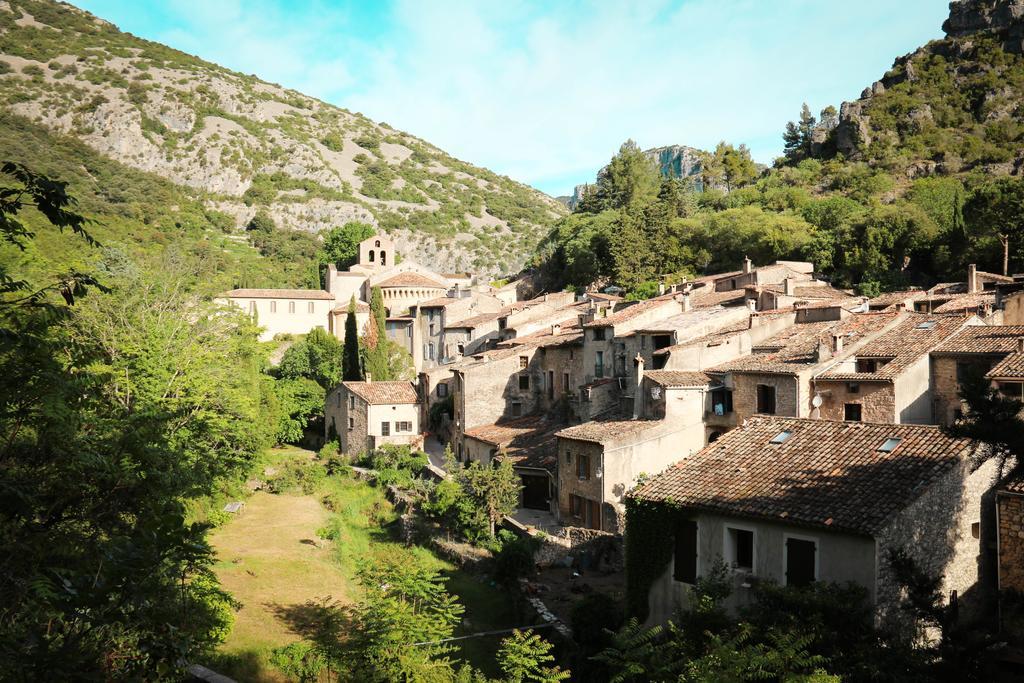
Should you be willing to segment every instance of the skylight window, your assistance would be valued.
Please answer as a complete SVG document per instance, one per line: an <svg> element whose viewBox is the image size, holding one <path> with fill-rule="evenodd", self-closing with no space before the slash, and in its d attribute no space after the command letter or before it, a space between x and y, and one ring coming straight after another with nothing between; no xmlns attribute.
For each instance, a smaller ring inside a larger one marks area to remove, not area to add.
<svg viewBox="0 0 1024 683"><path fill-rule="evenodd" d="M915 329L929 330L935 327L936 321L932 320L928 320L920 323L915 326Z"/></svg>
<svg viewBox="0 0 1024 683"><path fill-rule="evenodd" d="M878 451L887 453L893 451L901 443L902 439L893 437L894 438L889 438L879 447Z"/></svg>
<svg viewBox="0 0 1024 683"><path fill-rule="evenodd" d="M788 440L792 434L792 431L784 430L771 439L770 442L772 444L781 444Z"/></svg>

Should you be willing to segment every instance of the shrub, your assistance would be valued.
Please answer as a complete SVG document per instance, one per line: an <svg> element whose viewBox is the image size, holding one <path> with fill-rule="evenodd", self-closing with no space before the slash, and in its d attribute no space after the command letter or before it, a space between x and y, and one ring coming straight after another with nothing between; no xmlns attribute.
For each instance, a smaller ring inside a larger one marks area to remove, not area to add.
<svg viewBox="0 0 1024 683"><path fill-rule="evenodd" d="M324 466L318 462L306 461L297 459L285 463L274 477L269 480L267 485L270 492L276 494L284 493L299 488L305 495L315 493L327 477L327 472Z"/></svg>
<svg viewBox="0 0 1024 683"><path fill-rule="evenodd" d="M541 543L531 536L520 536L510 531L503 529L498 532L497 537L500 544L500 549L495 556L495 577L498 581L508 585L513 585L520 579L532 574L535 570L535 564L534 557Z"/></svg>

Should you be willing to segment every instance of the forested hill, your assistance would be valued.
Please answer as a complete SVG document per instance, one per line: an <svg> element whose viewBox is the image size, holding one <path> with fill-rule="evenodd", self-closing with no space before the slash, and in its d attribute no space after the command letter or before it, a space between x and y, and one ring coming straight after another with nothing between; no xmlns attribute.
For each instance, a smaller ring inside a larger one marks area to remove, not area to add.
<svg viewBox="0 0 1024 683"><path fill-rule="evenodd" d="M268 213L278 228L313 233L354 220L375 222L403 243L407 254L441 270L471 269L494 273L511 271L519 267L553 219L565 213L563 205L531 188L453 158L431 144L366 117L123 32L104 20L65 4L41 0L11 0L0 5L0 138L9 157L13 146L5 144L31 128L37 147L15 146L29 156L14 159L38 167L40 160L55 160L46 171L64 176L60 161L69 155L61 147L69 138L92 151L96 165L113 162L168 182L167 189L200 209L190 219L244 242L239 233L259 210ZM179 201L163 204L153 198L137 197L156 214L172 214L183 207ZM68 164L79 172L86 151L80 149Z"/></svg>
<svg viewBox="0 0 1024 683"><path fill-rule="evenodd" d="M746 254L761 264L781 257L811 260L839 285L871 294L882 290L962 280L968 263L993 272L1024 272L1024 0L965 0L951 3L950 17L943 26L948 35L896 60L892 69L854 101L827 107L816 117L805 105L798 119L778 127L786 152L766 172L756 172L743 145L722 144L705 157L700 179L711 191L699 192L686 180L664 180L631 142L623 146L586 200L556 226L538 250L538 259L550 283L581 287L596 282L617 282L639 298L657 290L658 281L676 281L698 274L734 269Z"/></svg>

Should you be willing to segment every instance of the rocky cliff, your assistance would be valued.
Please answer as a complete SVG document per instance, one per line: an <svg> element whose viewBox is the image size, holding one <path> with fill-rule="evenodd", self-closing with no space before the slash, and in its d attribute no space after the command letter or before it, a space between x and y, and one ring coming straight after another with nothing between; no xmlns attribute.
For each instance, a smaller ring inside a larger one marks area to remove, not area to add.
<svg viewBox="0 0 1024 683"><path fill-rule="evenodd" d="M946 36L895 60L893 67L881 79L864 90L858 100L841 104L839 122L833 136L834 150L849 159L868 161L910 178L936 173L954 174L976 170L992 173L1020 174L1024 165L1024 0L963 0L950 3L950 14L943 26Z"/></svg>
<svg viewBox="0 0 1024 683"><path fill-rule="evenodd" d="M703 168L703 157L706 153L698 149L682 145L671 145L644 150L644 154L656 164L662 176L669 178L689 178L698 192L703 190L702 172ZM564 198L564 204L571 210L575 210L585 195L593 186L592 184L582 184L574 187L573 194ZM597 177L601 176L607 168L603 167L597 172Z"/></svg>
<svg viewBox="0 0 1024 683"><path fill-rule="evenodd" d="M122 32L108 22L65 4L39 0L0 0L0 108L82 141L99 153L131 167L156 174L188 189L209 207L232 216L239 230L260 210L268 212L280 228L316 232L356 219L375 223L398 240L404 252L440 270L475 270L494 273L513 271L521 265L551 221L566 211L560 203L529 187L454 158L429 143L361 115Z"/></svg>

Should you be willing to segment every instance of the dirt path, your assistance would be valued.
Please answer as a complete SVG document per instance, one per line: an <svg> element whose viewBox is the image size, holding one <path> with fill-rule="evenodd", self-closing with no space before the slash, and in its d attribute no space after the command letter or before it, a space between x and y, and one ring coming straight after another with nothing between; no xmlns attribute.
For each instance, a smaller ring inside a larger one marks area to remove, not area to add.
<svg viewBox="0 0 1024 683"><path fill-rule="evenodd" d="M241 654L278 646L299 637L287 625L289 611L312 599L329 596L343 601L347 595L347 581L332 558L330 547L318 548L316 532L326 521L328 514L314 496L274 495L259 491L248 500L239 517L211 533L210 540L218 555L216 570L224 588L243 604L223 651Z"/></svg>

